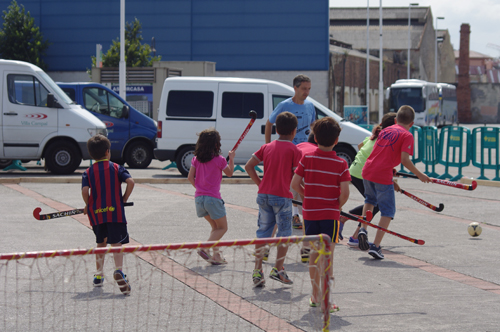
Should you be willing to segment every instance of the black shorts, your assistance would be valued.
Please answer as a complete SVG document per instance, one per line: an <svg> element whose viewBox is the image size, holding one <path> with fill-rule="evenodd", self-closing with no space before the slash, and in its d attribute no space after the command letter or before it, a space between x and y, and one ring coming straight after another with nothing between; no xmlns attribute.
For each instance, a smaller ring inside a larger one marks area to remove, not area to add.
<svg viewBox="0 0 500 332"><path fill-rule="evenodd" d="M305 235L315 235L324 234L329 235L333 243L339 243L339 220L308 220L304 219Z"/></svg>
<svg viewBox="0 0 500 332"><path fill-rule="evenodd" d="M124 244L129 243L129 237L127 229L127 223L104 223L92 227L93 231L96 236L96 243L102 243L106 242L108 244L117 244L119 243Z"/></svg>

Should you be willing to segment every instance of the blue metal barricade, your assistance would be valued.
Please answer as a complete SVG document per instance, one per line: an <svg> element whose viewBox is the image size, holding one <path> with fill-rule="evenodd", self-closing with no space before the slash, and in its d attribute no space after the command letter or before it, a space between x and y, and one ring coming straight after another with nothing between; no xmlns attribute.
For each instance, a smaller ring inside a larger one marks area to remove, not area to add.
<svg viewBox="0 0 500 332"><path fill-rule="evenodd" d="M411 157L413 164L415 164L422 161L423 147L423 143L422 128L418 126L414 125L410 128L410 134L411 132L414 138L414 149L413 154ZM399 173L400 172L401 173L411 174L411 172L407 171L402 164L401 164Z"/></svg>
<svg viewBox="0 0 500 332"><path fill-rule="evenodd" d="M472 154L472 164L481 169L481 174L478 179L490 180L484 175L484 169L495 169L495 175L494 181L500 181L499 173L500 171L500 160L499 156L500 150L500 128L496 127L478 127L473 129L471 138Z"/></svg>
<svg viewBox="0 0 500 332"><path fill-rule="evenodd" d="M471 134L468 128L460 126L446 126L441 129L439 141L439 150L440 154L439 163L445 166L445 173L438 177L440 179L451 179L451 181L456 181L462 178L462 168L468 166L471 160L470 147L470 138ZM458 167L458 174L453 177L448 173L450 167Z"/></svg>
<svg viewBox="0 0 500 332"><path fill-rule="evenodd" d="M422 137L423 135L422 143L423 147L422 148L423 152L422 161L425 165L425 174L431 177L437 177L440 175L435 172L435 165L438 163L440 155L439 154L439 146L438 131L435 126L426 126L422 128ZM429 166L432 169L429 172Z"/></svg>

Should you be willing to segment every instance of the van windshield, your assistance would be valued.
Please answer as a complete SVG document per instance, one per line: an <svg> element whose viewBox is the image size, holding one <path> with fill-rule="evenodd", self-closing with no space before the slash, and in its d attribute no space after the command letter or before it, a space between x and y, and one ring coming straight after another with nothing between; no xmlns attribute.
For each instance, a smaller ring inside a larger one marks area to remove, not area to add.
<svg viewBox="0 0 500 332"><path fill-rule="evenodd" d="M64 101L64 103L69 104L76 104L54 81L44 72L43 71L39 71L38 73L50 87L50 89L55 93L54 97L59 101Z"/></svg>

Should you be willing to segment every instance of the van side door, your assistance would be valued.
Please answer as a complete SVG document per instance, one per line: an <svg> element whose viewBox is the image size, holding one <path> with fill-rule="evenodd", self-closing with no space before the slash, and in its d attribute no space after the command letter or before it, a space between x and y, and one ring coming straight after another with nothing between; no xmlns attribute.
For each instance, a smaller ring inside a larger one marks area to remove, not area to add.
<svg viewBox="0 0 500 332"><path fill-rule="evenodd" d="M23 73L11 72L5 70L2 78L4 81L2 108L3 131L3 148L5 157L19 159L23 158L32 159L41 155L41 145L47 138L51 134L57 133L58 127L58 109L46 107L48 91L36 76L31 73Z"/></svg>
<svg viewBox="0 0 500 332"><path fill-rule="evenodd" d="M265 105L268 105L268 89L267 84L249 84L219 83L216 129L221 133L221 150L224 156L232 149L249 123L250 119L249 113L252 109L258 114L255 122L236 152L235 163L242 164L246 163L253 153L257 151L261 145L265 144L265 137L264 133L261 129L270 115L265 113Z"/></svg>

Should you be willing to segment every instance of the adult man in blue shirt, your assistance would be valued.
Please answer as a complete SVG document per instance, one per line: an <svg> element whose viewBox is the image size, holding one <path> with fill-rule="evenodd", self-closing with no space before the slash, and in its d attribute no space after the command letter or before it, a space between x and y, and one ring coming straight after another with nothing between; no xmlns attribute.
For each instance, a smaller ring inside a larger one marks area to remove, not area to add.
<svg viewBox="0 0 500 332"><path fill-rule="evenodd" d="M265 142L270 144L271 138L272 125L275 123L277 116L281 113L286 111L290 112L296 116L298 120L297 133L293 141L294 144L298 144L303 142L307 142L308 136L310 132L310 125L314 122L316 117L314 105L309 101L306 100L309 94L311 87L311 79L305 75L300 74L295 77L293 81L293 87L295 92L294 96L279 103L270 116L266 123L265 132Z"/></svg>

